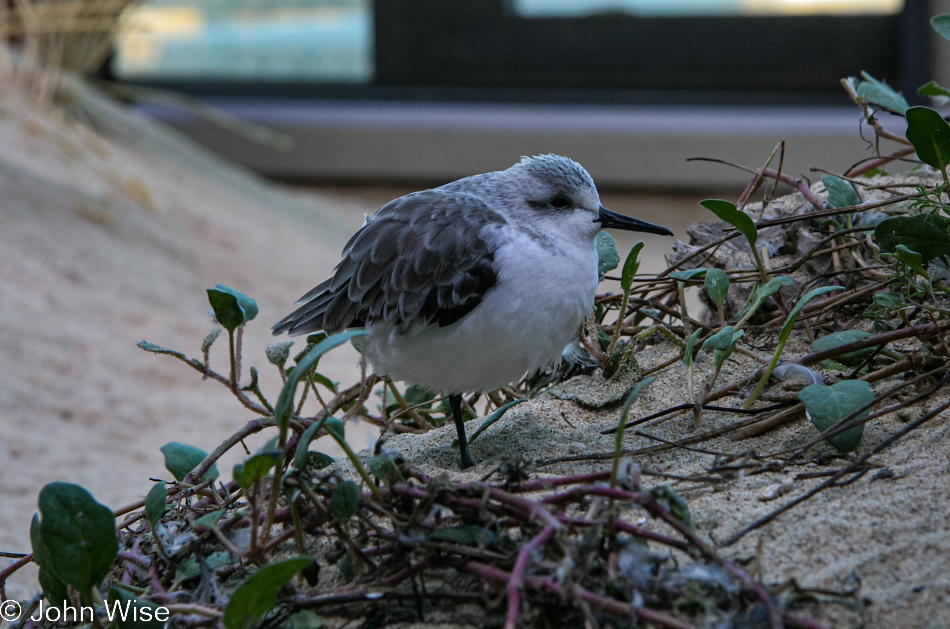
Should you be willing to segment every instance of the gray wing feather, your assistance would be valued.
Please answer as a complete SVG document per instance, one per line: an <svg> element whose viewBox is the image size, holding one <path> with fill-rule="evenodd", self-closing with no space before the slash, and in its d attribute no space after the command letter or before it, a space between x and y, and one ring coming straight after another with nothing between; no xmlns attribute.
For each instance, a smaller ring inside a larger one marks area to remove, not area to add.
<svg viewBox="0 0 950 629"><path fill-rule="evenodd" d="M484 239L487 228L502 225L505 220L474 196L452 192L429 190L408 195L385 205L353 236L344 248L342 260L335 269L332 277L310 291L298 302L304 305L273 326L275 333L288 332L293 335L324 330L331 333L373 321L392 322L401 333L418 326L448 325L462 318L478 305L498 280L492 267L494 250Z"/></svg>

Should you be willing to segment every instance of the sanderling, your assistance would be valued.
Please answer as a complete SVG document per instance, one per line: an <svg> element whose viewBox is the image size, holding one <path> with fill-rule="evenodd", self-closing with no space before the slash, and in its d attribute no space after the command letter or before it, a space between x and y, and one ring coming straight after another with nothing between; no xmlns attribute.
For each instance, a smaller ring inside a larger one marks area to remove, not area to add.
<svg viewBox="0 0 950 629"><path fill-rule="evenodd" d="M555 154L523 159L506 170L470 176L431 190L416 192L391 201L373 214L347 243L332 276L298 300L302 306L273 326L274 333L301 334L325 330L329 335L349 328L366 327L363 353L378 374L448 394L458 433L462 468L471 466L461 409L462 393L491 391L516 382L531 372L555 366L593 307L598 280L598 258L593 240L603 227L672 235L669 229L604 209L592 178L580 164Z"/></svg>

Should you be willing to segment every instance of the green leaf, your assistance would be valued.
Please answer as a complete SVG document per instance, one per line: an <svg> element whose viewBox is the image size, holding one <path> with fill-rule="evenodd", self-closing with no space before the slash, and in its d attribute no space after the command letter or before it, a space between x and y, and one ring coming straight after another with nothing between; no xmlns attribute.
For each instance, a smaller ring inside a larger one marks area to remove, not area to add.
<svg viewBox="0 0 950 629"><path fill-rule="evenodd" d="M428 535L429 540L436 541L446 541L465 546L482 547L482 548L496 545L496 538L493 533L481 527L473 525L460 525L452 527L436 529Z"/></svg>
<svg viewBox="0 0 950 629"><path fill-rule="evenodd" d="M92 592L109 572L118 551L118 540L112 511L99 503L82 487L69 483L55 482L46 485L40 492L38 503L40 515L37 538L41 547L40 558L48 563L40 566L49 570L56 579L75 588L86 602L91 601Z"/></svg>
<svg viewBox="0 0 950 629"><path fill-rule="evenodd" d="M600 231L595 238L595 245L598 257L598 277L601 282L608 271L615 269L619 264L620 260L616 245L616 241L610 234L605 231Z"/></svg>
<svg viewBox="0 0 950 629"><path fill-rule="evenodd" d="M284 626L284 629L322 629L324 623L314 611L310 610L303 610L293 614Z"/></svg>
<svg viewBox="0 0 950 629"><path fill-rule="evenodd" d="M309 445L316 436L317 432L323 427L326 421L326 416L320 420L310 425L303 433L299 439L296 446L294 460L294 465L298 470L302 470L306 469L310 462L308 452Z"/></svg>
<svg viewBox="0 0 950 629"><path fill-rule="evenodd" d="M707 338L701 347L701 350L708 351L714 350L725 351L729 350L741 336L741 330L739 336L736 336L736 331L734 327L729 325L718 332Z"/></svg>
<svg viewBox="0 0 950 629"><path fill-rule="evenodd" d="M157 482L152 487L148 493L145 500L145 515L146 519L154 529L157 524L167 510L167 504L166 502L168 493L164 482Z"/></svg>
<svg viewBox="0 0 950 629"><path fill-rule="evenodd" d="M337 442L341 442L345 441L345 429L344 425L340 420L333 418L328 418L325 423L325 427L329 435L333 437Z"/></svg>
<svg viewBox="0 0 950 629"><path fill-rule="evenodd" d="M175 584L178 585L192 579L199 577L201 573L201 565L194 555L190 555L180 562L175 574ZM235 557L226 551L218 551L208 556L204 562L209 571L215 572L218 568L236 563Z"/></svg>
<svg viewBox="0 0 950 629"><path fill-rule="evenodd" d="M404 394L404 398L409 406L418 406L434 400L439 396L436 393L425 387L417 385L411 385L406 390Z"/></svg>
<svg viewBox="0 0 950 629"><path fill-rule="evenodd" d="M220 334L221 332L221 328L216 328L208 333L202 342L201 348L202 354L206 355L210 351L211 347Z"/></svg>
<svg viewBox="0 0 950 629"><path fill-rule="evenodd" d="M744 235L753 249L758 236L757 228L751 218L746 214L738 209L735 204L728 201L716 199L708 199L700 202L701 205L711 211L722 220L732 225Z"/></svg>
<svg viewBox="0 0 950 629"><path fill-rule="evenodd" d="M791 333L798 315L808 302L820 295L837 290L844 290L839 286L827 286L814 289L803 296L791 310L779 335L777 346L766 368L754 389L742 406L748 410L764 387L778 363L787 341Z"/></svg>
<svg viewBox="0 0 950 629"><path fill-rule="evenodd" d="M756 301L763 301L768 297L776 293L783 287L794 285L795 281L791 278L786 276L777 276L769 281L765 284L760 286L756 291L755 296Z"/></svg>
<svg viewBox="0 0 950 629"><path fill-rule="evenodd" d="M842 286L826 286L813 289L802 297L791 310L779 337L780 346L784 346L785 341L787 340L793 328L797 316L804 307L814 298L832 291L843 290Z"/></svg>
<svg viewBox="0 0 950 629"><path fill-rule="evenodd" d="M68 585L58 578L52 571L53 559L49 550L43 541L39 514L34 514L31 522L30 533L31 544L34 555L34 561L39 567L38 579L44 594L50 604L58 607L63 603L69 601L69 594Z"/></svg>
<svg viewBox="0 0 950 629"><path fill-rule="evenodd" d="M307 465L312 469L318 470L323 469L335 462L334 458L324 453L315 451L309 451L307 454Z"/></svg>
<svg viewBox="0 0 950 629"><path fill-rule="evenodd" d="M197 527L212 528L217 528L220 521L226 511L224 508L207 513L195 520L195 524Z"/></svg>
<svg viewBox="0 0 950 629"><path fill-rule="evenodd" d="M928 264L935 258L950 255L950 219L936 214L920 214L912 216L901 216L889 218L878 224L873 233L874 238L885 251L896 252L898 245L902 245L920 254L923 263Z"/></svg>
<svg viewBox="0 0 950 629"><path fill-rule="evenodd" d="M780 291L782 287L791 286L795 284L794 280L786 276L777 276L758 288L755 292L753 297L747 309L742 312L740 320L737 324L737 327L741 327L764 303L768 297Z"/></svg>
<svg viewBox="0 0 950 629"><path fill-rule="evenodd" d="M246 295L219 283L215 288L207 289L208 298L216 319L220 325L231 332L236 328L255 318L259 311L258 307L255 301Z"/></svg>
<svg viewBox="0 0 950 629"><path fill-rule="evenodd" d="M702 332L702 328L697 328L690 336L687 340L683 360L686 365L690 365L692 362L695 343L698 339Z"/></svg>
<svg viewBox="0 0 950 629"><path fill-rule="evenodd" d="M887 308L899 308L905 304L904 297L901 293L895 292L876 293L873 298L873 302L877 305Z"/></svg>
<svg viewBox="0 0 950 629"><path fill-rule="evenodd" d="M736 343L744 334L745 330L737 330L732 326L725 326L722 330L711 336L705 341L701 349L707 351L714 350L714 362L716 366L722 365L729 357L733 353Z"/></svg>
<svg viewBox="0 0 950 629"><path fill-rule="evenodd" d="M358 512L359 504L359 486L353 481L347 480L338 485L331 496L330 509L331 514L338 520L342 522L346 521Z"/></svg>
<svg viewBox="0 0 950 629"><path fill-rule="evenodd" d="M269 362L274 365L282 368L288 359L291 346L294 344L294 341L282 341L270 346L266 348L265 353Z"/></svg>
<svg viewBox="0 0 950 629"><path fill-rule="evenodd" d="M105 606L111 611L112 619L117 621L115 626L119 629L162 629L170 616L169 610L150 601L139 599L125 589L113 586L109 591L109 596Z"/></svg>
<svg viewBox="0 0 950 629"><path fill-rule="evenodd" d="M469 436L468 441L470 445L483 431L496 422L501 419L508 410L516 405L528 401L525 399L519 399L507 403L498 409L473 433Z"/></svg>
<svg viewBox="0 0 950 629"><path fill-rule="evenodd" d="M382 456L373 456L369 462L369 467L372 473L381 481L386 482L391 476L395 468L395 463L390 457Z"/></svg>
<svg viewBox="0 0 950 629"><path fill-rule="evenodd" d="M266 447L245 460L243 464L236 464L234 467L234 479L242 488L247 489L251 487L257 482L268 475L271 469L280 461L282 454L280 449Z"/></svg>
<svg viewBox="0 0 950 629"><path fill-rule="evenodd" d="M927 164L941 171L945 170L950 160L950 126L937 111L927 107L918 107L908 108L905 115L907 122L906 137L913 145L919 158Z"/></svg>
<svg viewBox="0 0 950 629"><path fill-rule="evenodd" d="M876 79L867 73L862 71L861 75L864 80L860 82L855 90L859 97L864 97L869 103L879 107L902 115L906 112L909 106L905 98L899 93L885 83Z"/></svg>
<svg viewBox="0 0 950 629"><path fill-rule="evenodd" d="M300 571L312 563L313 559L306 555L267 564L250 577L232 594L224 613L224 624L227 629L251 629L275 605L280 587L287 583Z"/></svg>
<svg viewBox="0 0 950 629"><path fill-rule="evenodd" d="M615 434L615 449L612 468L610 485L612 488L616 486L618 475L625 431L627 426L627 419L631 408L643 390L650 386L655 379L652 376L644 379L640 382L627 394Z"/></svg>
<svg viewBox="0 0 950 629"><path fill-rule="evenodd" d="M950 95L950 90L940 85L936 81L931 81L920 87L917 92L919 95L932 96L938 99L946 100Z"/></svg>
<svg viewBox="0 0 950 629"><path fill-rule="evenodd" d="M678 519L691 529L693 528L690 511L687 501L672 488L664 485L653 489L650 493L656 501L663 505Z"/></svg>
<svg viewBox="0 0 950 629"><path fill-rule="evenodd" d="M940 14L932 17L930 21L932 28L941 36L945 39L950 40L950 14Z"/></svg>
<svg viewBox="0 0 950 629"><path fill-rule="evenodd" d="M208 456L206 452L194 446L175 442L171 442L159 448L164 456L166 469L174 475L176 479L180 482ZM210 478L216 478L220 475L215 464L199 480L204 481Z"/></svg>
<svg viewBox="0 0 950 629"><path fill-rule="evenodd" d="M671 272L668 276L678 281L687 281L705 273L709 270L705 268L695 268L684 271Z"/></svg>
<svg viewBox="0 0 950 629"><path fill-rule="evenodd" d="M643 241L638 241L631 249L625 261L622 271L621 286L625 293L631 289L633 281L640 264L638 256L644 245Z"/></svg>
<svg viewBox="0 0 950 629"><path fill-rule="evenodd" d="M137 346L141 349L153 353L170 355L178 358L182 360L188 361L187 357L183 353L163 347L153 343L142 340L137 343Z"/></svg>
<svg viewBox="0 0 950 629"><path fill-rule="evenodd" d="M874 395L869 384L860 380L845 380L829 387L824 385L811 385L799 392L798 397L804 403L809 418L819 431L823 432L834 426L861 408L873 401ZM860 443L865 425L861 424L828 438L828 442L838 450L846 452L854 450ZM869 413L869 408L857 417L865 417Z"/></svg>
<svg viewBox="0 0 950 629"><path fill-rule="evenodd" d="M929 274L924 268L921 255L902 244L900 244L895 247L898 259L917 273L927 279L929 279Z"/></svg>
<svg viewBox="0 0 950 629"><path fill-rule="evenodd" d="M859 330L846 330L837 332L816 339L812 344L812 351L816 353L833 349L837 347L868 338L872 336L870 333ZM874 353L875 349L874 347L852 352L838 356L835 360L845 365L856 366L862 362L869 356Z"/></svg>
<svg viewBox="0 0 950 629"><path fill-rule="evenodd" d="M704 283L706 289L713 301L721 308L728 297L728 291L730 283L728 276L724 271L718 268L713 268L708 270L705 276Z"/></svg>
<svg viewBox="0 0 950 629"><path fill-rule="evenodd" d="M828 200L829 204L836 208L855 206L861 202L858 196L851 184L839 177L832 175L824 174L821 178L828 194Z"/></svg>
<svg viewBox="0 0 950 629"><path fill-rule="evenodd" d="M307 353L287 375L287 380L282 389L275 407L274 418L281 430L286 431L288 426L293 405L296 387L301 378L310 370L323 354L355 337L367 334L367 330L355 329L331 336L323 340Z"/></svg>

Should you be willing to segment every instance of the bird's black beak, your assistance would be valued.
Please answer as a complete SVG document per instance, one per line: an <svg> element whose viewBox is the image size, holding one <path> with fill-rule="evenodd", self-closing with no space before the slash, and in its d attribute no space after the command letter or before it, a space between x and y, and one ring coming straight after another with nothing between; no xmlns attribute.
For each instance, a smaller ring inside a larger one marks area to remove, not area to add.
<svg viewBox="0 0 950 629"><path fill-rule="evenodd" d="M672 236L673 232L668 228L614 212L600 205L598 218L595 221L600 223L603 228L613 228L634 231L644 232Z"/></svg>

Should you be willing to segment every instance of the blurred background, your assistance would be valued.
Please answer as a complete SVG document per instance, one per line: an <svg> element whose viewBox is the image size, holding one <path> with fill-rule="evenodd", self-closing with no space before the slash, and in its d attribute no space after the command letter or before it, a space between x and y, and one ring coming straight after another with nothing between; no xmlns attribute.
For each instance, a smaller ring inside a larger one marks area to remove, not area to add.
<svg viewBox="0 0 950 629"><path fill-rule="evenodd" d="M293 144L262 146L174 108L146 106L145 111L219 152L266 175L294 181L434 183L510 165L519 155L558 151L583 163L602 187L669 191L741 185L747 176L720 166L685 162L686 157L713 156L758 167L781 137L788 141L787 173L808 172L810 155L851 161L867 150L855 132L858 118L838 82L863 70L914 97L918 86L945 73L946 60L938 52L927 21L945 2L889 0L491 0L149 0L126 12L114 55L102 71L111 79L189 94L221 110L286 134Z"/></svg>
<svg viewBox="0 0 950 629"><path fill-rule="evenodd" d="M751 177L746 171L688 158L712 157L760 169L779 140L787 141L782 172L818 179L812 165L840 173L875 150L860 135L860 113L838 83L865 70L917 102L916 89L931 79L950 85L950 48L929 29L929 17L950 11L947 0L89 0L0 0L0 445L0 552L29 552L28 528L40 487L56 479L79 483L113 509L143 497L153 478L168 479L158 447L173 440L210 450L253 417L221 386L167 356L148 355L135 346L142 339L201 357L201 341L212 328L205 289L222 282L257 299L261 313L244 334L245 366L259 366L261 388L274 399L282 381L263 356L271 325L291 310L294 300L325 278L366 213L407 192L511 165L525 155L556 152L576 159L592 173L607 207L668 226L684 241L689 223L710 218L697 202L708 197L735 198ZM342 352L320 362L329 378L348 384L358 374L355 355ZM647 235L643 273L660 271L674 239ZM14 597L36 591L35 578L22 570L6 589ZM211 366L223 370L228 358L221 340L211 350ZM379 428L350 433L354 447L366 447ZM225 477L243 454L235 450L219 463ZM623 256L635 238L618 242Z"/></svg>

